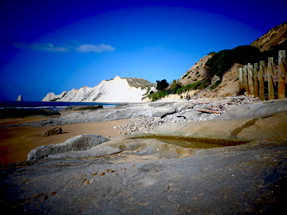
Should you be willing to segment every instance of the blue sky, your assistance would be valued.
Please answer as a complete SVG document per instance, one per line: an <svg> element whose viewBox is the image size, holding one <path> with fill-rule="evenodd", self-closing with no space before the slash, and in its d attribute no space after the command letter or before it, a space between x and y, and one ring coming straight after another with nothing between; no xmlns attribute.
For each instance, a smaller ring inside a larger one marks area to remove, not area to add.
<svg viewBox="0 0 287 215"><path fill-rule="evenodd" d="M174 1L146 1L108 1L38 0L0 0L0 100L16 100L20 93L25 101L40 101L49 91L59 95L63 90L69 91L73 88L78 89L83 86L94 87L104 79L108 80L116 76L125 77L140 77L154 83L158 80L166 79L169 83L175 79L179 79L193 64L210 52L233 48L240 45L248 45L271 29L287 20L286 11L287 1L242 1L184 1L180 0Z"/></svg>

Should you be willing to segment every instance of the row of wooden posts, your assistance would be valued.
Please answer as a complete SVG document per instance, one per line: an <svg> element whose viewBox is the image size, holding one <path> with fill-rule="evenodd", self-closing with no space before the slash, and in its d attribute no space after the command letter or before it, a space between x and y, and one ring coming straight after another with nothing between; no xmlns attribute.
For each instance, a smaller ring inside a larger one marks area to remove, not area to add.
<svg viewBox="0 0 287 215"><path fill-rule="evenodd" d="M274 86L278 86L278 99L282 99L285 98L285 78L287 74L286 63L286 50L280 50L278 56L278 71L275 75L275 68L274 61L273 57L268 58L268 66L266 66L265 61L260 61L258 68L258 63L255 63L254 66L250 63L239 69L239 84L240 90L246 89L245 90L246 93L247 91L249 95L253 95L260 98L260 100L265 100L264 86L264 82L268 80L268 100L275 99ZM266 71L267 68L267 73Z"/></svg>

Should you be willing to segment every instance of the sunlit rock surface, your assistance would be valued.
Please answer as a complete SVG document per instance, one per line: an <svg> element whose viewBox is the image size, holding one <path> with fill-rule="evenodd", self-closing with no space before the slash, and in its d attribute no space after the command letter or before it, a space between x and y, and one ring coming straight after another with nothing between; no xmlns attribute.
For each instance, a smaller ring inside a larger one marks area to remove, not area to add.
<svg viewBox="0 0 287 215"><path fill-rule="evenodd" d="M45 98L41 101L54 101L77 102L114 102L112 103L119 102L141 102L144 94L151 90L155 90L155 84L150 83L146 80L139 78L121 78L117 76L113 79L108 81L104 80L98 85L94 87L89 87L85 86L79 89L80 90L74 89L68 92L64 91L60 95L56 95L52 92L47 94Z"/></svg>

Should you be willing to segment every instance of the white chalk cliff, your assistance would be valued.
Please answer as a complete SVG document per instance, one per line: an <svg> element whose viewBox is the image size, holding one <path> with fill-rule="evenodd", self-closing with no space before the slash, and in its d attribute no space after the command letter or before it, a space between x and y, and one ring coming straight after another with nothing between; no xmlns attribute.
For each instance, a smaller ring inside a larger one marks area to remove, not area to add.
<svg viewBox="0 0 287 215"><path fill-rule="evenodd" d="M42 101L54 101L77 102L141 102L143 95L147 93L151 90L155 91L155 84L151 83L144 79L140 78L121 78L117 76L113 79L108 81L104 80L98 85L94 87L89 87L85 86L79 89L80 90L74 89L68 92L64 91L59 95L56 95L52 92L47 94Z"/></svg>

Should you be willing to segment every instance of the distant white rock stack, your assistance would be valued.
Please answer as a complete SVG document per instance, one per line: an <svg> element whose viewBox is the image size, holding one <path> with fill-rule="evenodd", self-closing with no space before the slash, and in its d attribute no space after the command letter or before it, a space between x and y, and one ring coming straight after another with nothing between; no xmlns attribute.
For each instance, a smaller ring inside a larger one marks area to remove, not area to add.
<svg viewBox="0 0 287 215"><path fill-rule="evenodd" d="M85 86L79 89L80 90L74 89L68 92L64 91L59 95L56 95L52 92L47 94L42 101L55 101L78 102L141 102L143 95L147 93L152 90L155 91L155 87L156 85L144 79L140 78L121 78L117 76L113 79L108 81L104 80L98 85L94 87L89 87Z"/></svg>
<svg viewBox="0 0 287 215"><path fill-rule="evenodd" d="M19 95L16 101L23 101L22 97L23 96Z"/></svg>

